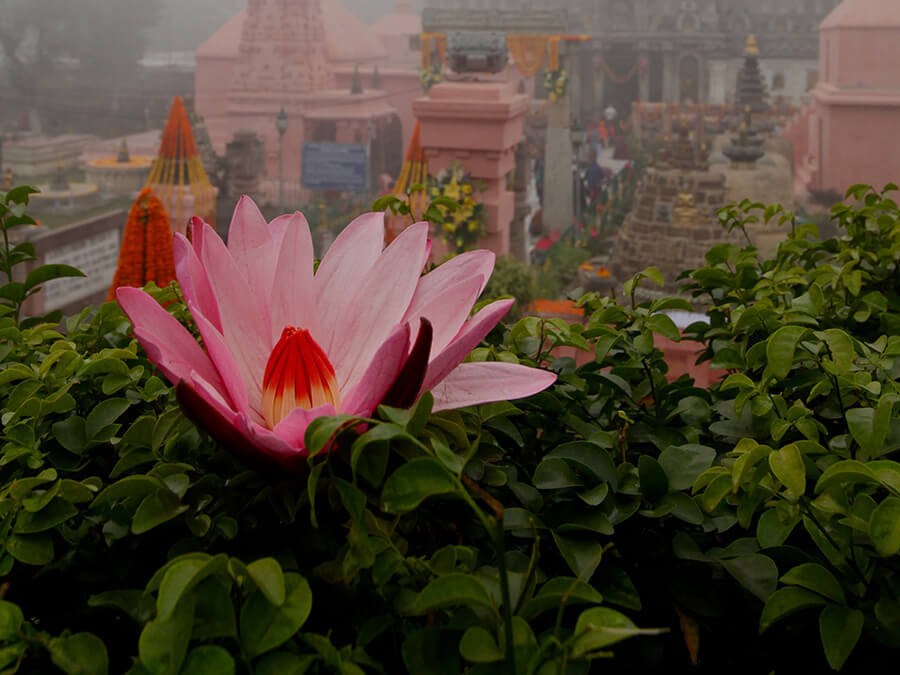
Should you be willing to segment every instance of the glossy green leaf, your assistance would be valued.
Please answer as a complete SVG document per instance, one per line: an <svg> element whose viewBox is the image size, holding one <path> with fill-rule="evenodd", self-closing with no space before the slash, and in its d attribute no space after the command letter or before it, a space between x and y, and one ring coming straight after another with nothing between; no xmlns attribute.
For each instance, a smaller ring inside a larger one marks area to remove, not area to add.
<svg viewBox="0 0 900 675"><path fill-rule="evenodd" d="M400 466L385 482L382 494L382 503L386 511L393 513L404 513L413 510L427 498L440 495L453 494L456 490L456 484L451 474L437 461L430 457L419 457Z"/></svg>
<svg viewBox="0 0 900 675"><path fill-rule="evenodd" d="M312 608L312 593L307 580L298 574L290 572L284 575L285 587L285 599L283 604L277 607L270 602L262 591L258 590L251 594L241 611L240 622L241 645L250 656L254 657L276 648L288 640L303 626Z"/></svg>
<svg viewBox="0 0 900 675"><path fill-rule="evenodd" d="M774 623L792 614L809 608L822 606L828 603L827 599L819 594L797 587L789 586L777 590L769 596L765 603L760 619L759 632L762 633Z"/></svg>
<svg viewBox="0 0 900 675"><path fill-rule="evenodd" d="M665 472L658 461L649 455L641 455L638 464L641 490L643 494L649 501L654 503L659 501L669 490L668 480Z"/></svg>
<svg viewBox="0 0 900 675"><path fill-rule="evenodd" d="M226 650L219 646L206 645L192 649L188 654L180 675L235 675L235 663L233 658Z"/></svg>
<svg viewBox="0 0 900 675"><path fill-rule="evenodd" d="M818 563L806 563L795 567L782 576L781 581L784 585L798 586L817 593L837 603L842 604L846 602L844 590L840 583L831 572Z"/></svg>
<svg viewBox="0 0 900 675"><path fill-rule="evenodd" d="M85 273L74 267L63 264L46 264L38 267L31 271L26 278L25 282L25 286L28 290L54 279L73 277L85 277Z"/></svg>
<svg viewBox="0 0 900 675"><path fill-rule="evenodd" d="M828 329L823 332L823 336L831 354L835 366L836 374L842 375L848 372L852 364L855 354L852 341L850 337L845 331L838 329Z"/></svg>
<svg viewBox="0 0 900 675"><path fill-rule="evenodd" d="M247 565L247 569L252 579L270 602L276 606L282 605L285 599L285 583L281 565L273 558L263 558Z"/></svg>
<svg viewBox="0 0 900 675"><path fill-rule="evenodd" d="M492 634L480 626L470 626L463 635L459 645L459 651L463 658L473 663L493 663L501 660L505 657Z"/></svg>
<svg viewBox="0 0 900 675"><path fill-rule="evenodd" d="M583 483L574 470L563 459L552 457L543 459L536 469L532 481L535 487L541 490L549 490L573 487L581 487Z"/></svg>
<svg viewBox="0 0 900 675"><path fill-rule="evenodd" d="M796 444L790 444L776 451L771 452L768 457L770 467L775 475L793 494L795 499L803 495L806 488L806 471L802 456Z"/></svg>
<svg viewBox="0 0 900 675"><path fill-rule="evenodd" d="M420 614L437 609L459 605L492 608L493 604L489 595L483 585L476 577L467 574L455 573L440 577L430 582L418 595L413 605L413 609L416 614Z"/></svg>
<svg viewBox="0 0 900 675"><path fill-rule="evenodd" d="M575 627L575 636L581 636L575 639L570 647L572 656L578 658L593 651L605 648L629 638L643 634L656 634L662 631L642 629L638 628L630 618L615 610L604 607L595 607L584 611L580 614Z"/></svg>
<svg viewBox="0 0 900 675"><path fill-rule="evenodd" d="M750 554L722 560L721 562L726 571L738 581L741 585L764 602L777 588L778 569L774 561L767 556L760 554Z"/></svg>
<svg viewBox="0 0 900 675"><path fill-rule="evenodd" d="M153 620L144 627L139 639L139 653L142 664L153 675L178 675L186 655L191 636L191 627L194 615L194 606L192 598L186 597L183 602L179 603L175 610L167 620Z"/></svg>
<svg viewBox="0 0 900 675"><path fill-rule="evenodd" d="M298 655L291 652L282 651L265 654L256 664L255 675L305 675L313 664L319 660L319 656L315 654Z"/></svg>
<svg viewBox="0 0 900 675"><path fill-rule="evenodd" d="M716 457L715 449L706 446L695 444L688 444L680 446L669 446L660 454L658 462L665 472L670 490L683 490L690 489L698 477L711 466Z"/></svg>
<svg viewBox="0 0 900 675"><path fill-rule="evenodd" d="M878 553L883 556L892 556L900 552L900 498L894 497L888 497L879 504L872 513L869 523L869 535Z"/></svg>
<svg viewBox="0 0 900 675"><path fill-rule="evenodd" d="M222 553L213 558L207 559L197 559L185 558L177 561L167 569L160 583L157 601L157 618L164 621L168 619L174 611L182 597L208 576L225 570L227 562L227 556Z"/></svg>
<svg viewBox="0 0 900 675"><path fill-rule="evenodd" d="M564 602L568 606L584 604L601 604L603 600L603 595L590 585L573 577L555 577L550 579L539 589L534 598L522 608L522 617L530 618L544 611L555 610Z"/></svg>
<svg viewBox="0 0 900 675"><path fill-rule="evenodd" d="M162 490L146 496L136 510L132 523L131 530L133 534L142 534L176 517L188 509L188 505L181 505L177 496L168 490Z"/></svg>
<svg viewBox="0 0 900 675"><path fill-rule="evenodd" d="M53 663L68 675L106 675L109 670L109 659L105 644L94 633L83 632L64 637L50 639L49 649Z"/></svg>
<svg viewBox="0 0 900 675"><path fill-rule="evenodd" d="M88 415L85 424L85 434L88 440L94 439L102 429L113 423L129 408L131 404L127 399L121 398L104 399L98 403Z"/></svg>
<svg viewBox="0 0 900 675"><path fill-rule="evenodd" d="M34 534L32 535L14 535L7 540L5 547L7 552L20 562L30 565L40 566L50 563L54 557L54 547L53 540L49 534Z"/></svg>
<svg viewBox="0 0 900 675"><path fill-rule="evenodd" d="M783 326L769 337L766 348L766 355L769 367L776 378L782 379L787 377L792 367L796 348L800 340L808 329L798 326Z"/></svg>
<svg viewBox="0 0 900 675"><path fill-rule="evenodd" d="M820 636L827 660L832 669L841 670L857 643L861 635L865 620L861 611L833 604L823 608L819 618Z"/></svg>
<svg viewBox="0 0 900 675"><path fill-rule="evenodd" d="M18 635L24 621L24 616L22 610L16 605L4 600L0 600L0 641L8 641L13 639Z"/></svg>

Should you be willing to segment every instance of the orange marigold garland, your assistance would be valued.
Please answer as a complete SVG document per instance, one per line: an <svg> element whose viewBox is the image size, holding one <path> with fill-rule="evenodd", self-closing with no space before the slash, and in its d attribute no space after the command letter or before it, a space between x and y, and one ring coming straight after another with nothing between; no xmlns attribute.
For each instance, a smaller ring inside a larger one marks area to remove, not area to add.
<svg viewBox="0 0 900 675"><path fill-rule="evenodd" d="M142 287L152 280L159 288L168 285L175 277L173 254L173 239L168 217L161 201L150 189L145 188L140 193L130 211L124 234L117 267L108 300L114 299L116 289L123 286Z"/></svg>

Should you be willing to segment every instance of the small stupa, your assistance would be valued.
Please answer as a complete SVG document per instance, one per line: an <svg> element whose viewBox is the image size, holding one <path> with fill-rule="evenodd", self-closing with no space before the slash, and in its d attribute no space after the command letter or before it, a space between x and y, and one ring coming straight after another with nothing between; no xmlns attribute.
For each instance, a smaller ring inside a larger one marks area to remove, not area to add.
<svg viewBox="0 0 900 675"><path fill-rule="evenodd" d="M146 187L152 189L162 202L168 215L173 231L184 234L190 217L198 216L210 223L214 223L217 191L211 183L201 161L189 119L182 98L175 96L167 123L163 131L159 152L153 164Z"/></svg>
<svg viewBox="0 0 900 675"><path fill-rule="evenodd" d="M744 108L743 118L737 133L732 138L731 143L723 147L723 154L730 160L733 167L738 168L754 168L757 161L763 157L765 153L763 148L764 139L753 126L751 109L749 105Z"/></svg>
<svg viewBox="0 0 900 675"><path fill-rule="evenodd" d="M128 164L131 160L130 152L127 144L127 140L123 137L116 159L117 163L122 164Z"/></svg>
<svg viewBox="0 0 900 675"><path fill-rule="evenodd" d="M770 112L770 106L767 85L759 66L759 59L760 53L755 35L750 34L747 39L744 51L744 63L738 74L735 96L735 110L742 111L749 107L758 131L770 131L773 127L771 120L763 119Z"/></svg>
<svg viewBox="0 0 900 675"><path fill-rule="evenodd" d="M658 297L680 295L680 284L676 279L683 270L703 266L705 253L714 245L733 238L719 225L717 211L725 205L725 180L721 173L709 171L709 149L699 137L691 138L688 126L682 121L676 140L663 147L653 165L646 170L645 177L635 196L634 205L616 238L615 246L609 260L609 269L618 286L645 268L655 265L662 273L667 284L662 288L642 286L637 293L643 297Z"/></svg>

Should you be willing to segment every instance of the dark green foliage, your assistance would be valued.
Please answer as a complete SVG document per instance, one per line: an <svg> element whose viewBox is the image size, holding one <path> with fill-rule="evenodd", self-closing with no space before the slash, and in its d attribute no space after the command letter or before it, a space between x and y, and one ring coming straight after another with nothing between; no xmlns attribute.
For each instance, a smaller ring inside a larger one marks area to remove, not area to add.
<svg viewBox="0 0 900 675"><path fill-rule="evenodd" d="M6 284L0 311L0 595L0 672L132 673L504 673L679 673L698 659L702 672L862 672L893 661L900 638L897 562L900 549L900 421L897 416L899 211L893 201L859 188L855 207L836 207L842 238L823 241L779 209L743 204L722 213L723 225L743 228L755 214L792 223L792 232L773 260L760 261L754 249L723 245L708 253L708 266L685 275L685 283L710 306L710 323L689 328L703 359L729 371L720 384L701 389L685 377L671 383L653 336L680 337L667 311L689 308L683 300L663 299L634 304L636 285L661 281L652 267L625 285L626 306L596 294L583 297L586 325L526 317L472 353L475 360L499 359L554 368L558 385L530 399L433 414L428 394L411 411L380 407L374 419L318 418L306 432L311 467L302 475L250 470L182 416L172 388L158 377L131 335L129 323L114 303L67 319L18 320L19 300ZM7 234L23 223L27 190L0 194L0 223ZM183 324L192 325L175 285L151 290ZM583 367L551 353L566 345L595 355ZM11 271L23 250L4 243L1 262ZM41 273L41 282L66 271L52 268Z"/></svg>

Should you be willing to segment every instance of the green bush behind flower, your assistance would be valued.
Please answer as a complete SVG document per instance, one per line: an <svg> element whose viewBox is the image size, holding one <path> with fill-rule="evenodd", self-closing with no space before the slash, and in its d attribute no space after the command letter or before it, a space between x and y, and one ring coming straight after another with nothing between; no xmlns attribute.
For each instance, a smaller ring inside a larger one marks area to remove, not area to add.
<svg viewBox="0 0 900 675"><path fill-rule="evenodd" d="M671 383L653 335L681 338L667 311L689 308L682 299L635 302L637 285L662 281L652 267L624 285L619 302L595 294L583 297L586 325L526 317L501 332L472 356L544 364L560 374L558 385L528 400L432 414L427 394L412 411L382 408L366 426L344 417L318 418L306 433L311 469L301 476L245 466L190 423L131 335L129 323L114 303L70 317L21 318L21 303L45 281L78 271L50 265L23 278L17 271L35 255L29 243L13 246L8 236L27 223L28 188L0 194L0 336L0 672L133 673L499 673L678 672L698 661L705 672L884 671L900 641L900 462L897 376L900 371L900 210L888 195L857 187L831 212L840 236L825 240L780 208L744 203L722 210L722 226L744 230L755 220L781 220L791 231L772 260L761 260L753 246L718 245L707 254L707 266L683 275L690 292L709 307L709 323L689 328L704 361L728 373L716 385L702 389L685 377ZM151 291L181 322L190 322L175 285ZM588 350L595 358L583 367L550 353L563 345Z"/></svg>

